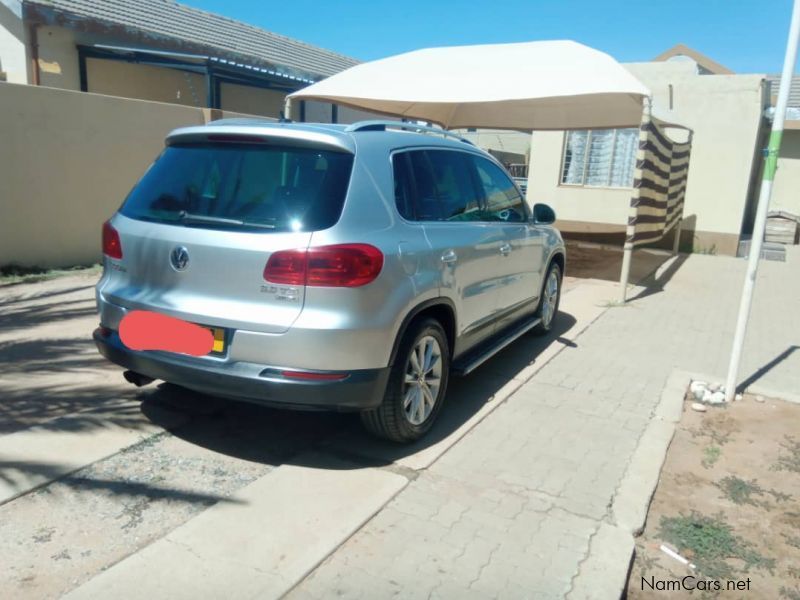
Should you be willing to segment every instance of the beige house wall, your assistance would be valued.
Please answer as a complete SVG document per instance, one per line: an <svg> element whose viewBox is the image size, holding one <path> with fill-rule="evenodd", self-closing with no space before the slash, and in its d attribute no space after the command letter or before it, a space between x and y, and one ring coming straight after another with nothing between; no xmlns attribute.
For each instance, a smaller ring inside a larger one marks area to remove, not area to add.
<svg viewBox="0 0 800 600"><path fill-rule="evenodd" d="M198 74L144 65L99 59L87 58L87 75L88 91L93 93L184 105L200 108L206 106L206 89L204 77Z"/></svg>
<svg viewBox="0 0 800 600"><path fill-rule="evenodd" d="M39 57L40 85L72 90L80 90L79 66L76 45L76 39L74 33L66 29L54 27L39 27L37 31L38 49Z"/></svg>
<svg viewBox="0 0 800 600"><path fill-rule="evenodd" d="M3 116L3 142L0 146L0 265L12 263L30 266L62 266L97 262L100 258L100 232L102 223L115 212L131 188L162 148L165 135L175 127L202 124L205 120L203 109L40 87L0 83L0 112Z"/></svg>
<svg viewBox="0 0 800 600"><path fill-rule="evenodd" d="M244 86L223 82L220 87L221 103L222 109L248 114L278 118L284 107L286 93L278 91L250 86Z"/></svg>
<svg viewBox="0 0 800 600"><path fill-rule="evenodd" d="M735 254L750 195L750 186L759 136L763 125L761 112L768 101L762 75L697 75L693 64L688 62L634 63L625 66L653 92L655 110L665 118L692 128L694 133L684 214L686 228L693 233L685 233L684 243L690 242L695 250ZM631 189L613 189L564 186L559 183L564 139L564 132L535 132L532 137L531 166L528 189L528 202L545 202L552 205L565 232L618 229L626 224Z"/></svg>
<svg viewBox="0 0 800 600"><path fill-rule="evenodd" d="M465 129L455 130L463 137L469 140L477 146L486 150L496 150L518 154L527 156L530 150L531 142L531 138L530 134L517 131L482 129L472 132Z"/></svg>
<svg viewBox="0 0 800 600"><path fill-rule="evenodd" d="M26 53L26 33L20 20L9 7L0 2L0 71L5 72L7 81L14 83L28 83L28 59Z"/></svg>
<svg viewBox="0 0 800 600"><path fill-rule="evenodd" d="M772 198L770 205L770 210L782 210L800 217L800 130L792 129L784 130L778 163L778 167L773 185Z"/></svg>

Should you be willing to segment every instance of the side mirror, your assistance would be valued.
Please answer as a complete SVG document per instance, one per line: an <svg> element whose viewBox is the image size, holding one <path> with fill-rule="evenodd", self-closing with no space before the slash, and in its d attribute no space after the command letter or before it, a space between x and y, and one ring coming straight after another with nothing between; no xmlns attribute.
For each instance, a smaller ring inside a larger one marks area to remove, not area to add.
<svg viewBox="0 0 800 600"><path fill-rule="evenodd" d="M556 220L556 215L554 210L549 205L538 203L533 206L533 219L535 224L553 224Z"/></svg>

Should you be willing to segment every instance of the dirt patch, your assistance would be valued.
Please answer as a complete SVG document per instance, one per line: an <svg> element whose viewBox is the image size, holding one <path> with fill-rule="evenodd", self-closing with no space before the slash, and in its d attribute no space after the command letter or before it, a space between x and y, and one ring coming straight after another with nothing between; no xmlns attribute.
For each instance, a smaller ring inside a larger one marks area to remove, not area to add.
<svg viewBox="0 0 800 600"><path fill-rule="evenodd" d="M229 498L234 492L270 471L273 467L214 453L187 443L165 432L149 438L117 454L0 507L0 590L3 598L28 599L57 598L129 555L165 535L194 516L217 502L230 502Z"/></svg>
<svg viewBox="0 0 800 600"><path fill-rule="evenodd" d="M628 583L627 598L638 599L658 597L732 598L737 597L800 599L800 405L769 399L759 402L752 396L745 396L744 400L722 408L709 407L706 413L691 411L688 401L670 447L648 515L645 531L637 540L636 555ZM663 543L690 561L695 567L686 566L659 549Z"/></svg>
<svg viewBox="0 0 800 600"><path fill-rule="evenodd" d="M0 287L20 284L40 282L67 276L88 276L99 277L103 267L99 264L95 264L90 266L79 266L55 269L38 267L23 267L16 265L10 265L0 266Z"/></svg>
<svg viewBox="0 0 800 600"><path fill-rule="evenodd" d="M582 279L591 278L619 282L623 255L622 248L607 247L567 241L567 260L566 271L568 275ZM643 280L654 273L662 265L672 257L666 252L642 249L634 251L631 267L630 282L635 283Z"/></svg>

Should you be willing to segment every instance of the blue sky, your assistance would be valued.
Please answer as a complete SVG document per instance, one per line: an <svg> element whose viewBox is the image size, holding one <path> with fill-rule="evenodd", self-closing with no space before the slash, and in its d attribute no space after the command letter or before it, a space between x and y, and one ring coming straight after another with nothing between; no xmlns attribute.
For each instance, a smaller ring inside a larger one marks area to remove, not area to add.
<svg viewBox="0 0 800 600"><path fill-rule="evenodd" d="M621 61L647 61L677 43L682 42L737 72L780 72L787 39L792 0L510 0L498 1L476 0L371 0L282 0L179 0L183 3L234 18L363 60L369 60L423 47L552 39L573 39L607 52Z"/></svg>

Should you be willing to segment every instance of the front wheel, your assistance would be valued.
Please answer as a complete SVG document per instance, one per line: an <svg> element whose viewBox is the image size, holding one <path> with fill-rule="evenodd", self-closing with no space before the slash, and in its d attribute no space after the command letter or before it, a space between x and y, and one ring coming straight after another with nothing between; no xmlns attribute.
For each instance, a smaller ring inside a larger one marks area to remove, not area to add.
<svg viewBox="0 0 800 600"><path fill-rule="evenodd" d="M429 430L440 410L447 388L450 364L450 350L445 333L438 321L425 318L408 329L401 342L395 362L392 368L383 402L378 408L362 412L361 419L367 429L376 436L396 442L406 443L418 439Z"/></svg>
<svg viewBox="0 0 800 600"><path fill-rule="evenodd" d="M543 335L551 331L559 308L562 278L561 269L557 263L553 261L550 265L544 282L536 315L541 321L534 329L534 333L538 335Z"/></svg>

